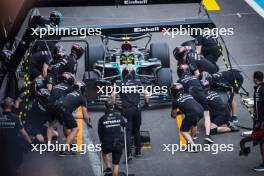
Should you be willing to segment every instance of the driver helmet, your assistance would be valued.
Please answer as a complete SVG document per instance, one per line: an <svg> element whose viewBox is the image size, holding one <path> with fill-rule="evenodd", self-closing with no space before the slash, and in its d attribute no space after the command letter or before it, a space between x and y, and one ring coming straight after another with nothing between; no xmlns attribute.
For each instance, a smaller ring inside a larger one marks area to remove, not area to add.
<svg viewBox="0 0 264 176"><path fill-rule="evenodd" d="M132 51L132 47L131 43L130 43L127 41L123 42L123 44L121 46L122 53L123 52L128 52Z"/></svg>

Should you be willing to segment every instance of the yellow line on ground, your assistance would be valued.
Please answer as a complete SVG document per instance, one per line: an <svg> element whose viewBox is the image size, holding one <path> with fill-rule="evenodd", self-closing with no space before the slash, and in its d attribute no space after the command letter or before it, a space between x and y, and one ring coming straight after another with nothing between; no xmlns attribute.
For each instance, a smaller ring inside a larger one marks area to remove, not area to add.
<svg viewBox="0 0 264 176"><path fill-rule="evenodd" d="M82 131L83 127L83 118L82 109L80 106L77 110L76 114L77 116L77 126L78 124L79 131L76 137L78 149L78 151L81 151L81 147L80 149L82 142L83 144L83 129Z"/></svg>
<svg viewBox="0 0 264 176"><path fill-rule="evenodd" d="M220 7L216 0L203 0L202 2L205 7L208 11L218 11L222 9Z"/></svg>
<svg viewBox="0 0 264 176"><path fill-rule="evenodd" d="M180 131L180 128L182 124L182 115L180 114L179 113L176 117L176 122L178 126L179 137L181 144L187 144L187 143L185 139Z"/></svg>

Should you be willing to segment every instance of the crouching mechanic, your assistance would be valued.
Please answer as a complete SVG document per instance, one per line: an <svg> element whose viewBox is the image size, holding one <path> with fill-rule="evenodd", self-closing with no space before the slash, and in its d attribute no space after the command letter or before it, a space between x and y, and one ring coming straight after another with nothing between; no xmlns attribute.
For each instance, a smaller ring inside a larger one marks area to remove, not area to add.
<svg viewBox="0 0 264 176"><path fill-rule="evenodd" d="M57 100L71 92L73 89L73 85L75 80L75 76L72 73L66 72L59 75L60 83L54 86L50 94L50 96L47 103L46 108L51 117L51 118L48 124L48 128L47 135L48 141L51 141L52 139L54 129L53 127L57 116L59 116L59 114L56 108L56 104ZM65 135L65 130L64 133Z"/></svg>
<svg viewBox="0 0 264 176"><path fill-rule="evenodd" d="M107 168L104 172L105 175L109 175L118 176L119 174L119 164L122 154L124 143L123 127L125 127L127 122L125 118L119 113L114 111L114 102L110 99L108 100L107 100L105 104L106 110L105 115L103 116L99 119L98 128L98 133L102 146L102 156L105 164ZM106 156L110 153L112 153L112 161L113 165L112 168L112 172L111 169L111 165L108 156Z"/></svg>
<svg viewBox="0 0 264 176"><path fill-rule="evenodd" d="M83 95L85 88L85 84L81 81L76 81L73 87L73 91L65 96L60 98L56 105L55 105L59 113L59 119L63 124L64 129L65 127L66 137L66 148L64 151L60 151L60 156L74 155L76 153L72 151L71 152L70 145L71 145L74 138L77 134L79 130L76 120L74 118L72 113L79 107L83 108L82 109L82 113L85 121L88 127L92 127L89 121L89 118L87 108L87 103L86 99Z"/></svg>
<svg viewBox="0 0 264 176"><path fill-rule="evenodd" d="M202 34L195 37L196 51L199 54L201 54L208 60L212 63L216 65L217 62L220 56L222 55L221 46L219 45L218 44L217 38L214 36L212 35Z"/></svg>
<svg viewBox="0 0 264 176"><path fill-rule="evenodd" d="M30 106L25 122L25 125L26 129L33 138L34 140L34 142L40 143L44 143L45 141L44 136L45 136L47 132L47 128L45 126L46 122L50 121L50 117L45 108L47 102L50 95L50 92L47 90L49 89L42 88L38 90L35 95L36 97L29 106ZM54 136L55 136L59 135L53 129Z"/></svg>
<svg viewBox="0 0 264 176"><path fill-rule="evenodd" d="M232 108L231 117L230 121L234 123L238 123L237 112L237 105L235 99L235 95L239 94L239 91L243 83L244 79L240 71L235 69L230 69L232 70L223 71L213 74L212 75L213 84L214 88L221 86L224 87L232 87L232 92L228 91L231 98L230 99L232 100L231 103Z"/></svg>
<svg viewBox="0 0 264 176"><path fill-rule="evenodd" d="M197 53L190 47L192 46L182 46L180 47L176 47L173 52L175 58L178 62L178 64L188 64L195 76L199 76L201 71L202 72L205 71L211 74L215 73L219 71L219 68L214 64L209 61L203 57L203 55Z"/></svg>
<svg viewBox="0 0 264 176"><path fill-rule="evenodd" d="M194 144L193 138L196 137L197 133L197 124L199 120L203 117L203 108L190 94L184 93L184 89L182 84L178 83L174 83L173 87L172 88L173 101L172 106L171 117L174 118L176 117L178 109L185 115L185 117L182 122L182 124L180 128L180 130L184 137L188 142L190 144ZM191 133L188 132L191 131Z"/></svg>
<svg viewBox="0 0 264 176"><path fill-rule="evenodd" d="M211 120L211 127L210 134L213 135L221 133L232 132L238 132L239 130L233 123L229 122L230 116L230 114L229 109L227 104L225 104L217 92L215 91L210 90L210 83L209 81L205 79L206 80L201 80L202 85L205 90L207 97L206 97L208 101Z"/></svg>
<svg viewBox="0 0 264 176"><path fill-rule="evenodd" d="M210 129L211 123L210 118L208 101L206 98L206 94L201 84L199 79L194 75L191 74L189 66L186 64L181 64L183 65L179 65L177 71L179 78L178 82L182 84L184 88L185 91L193 96L196 101L203 107L204 111L204 117L205 123L204 121L205 131L205 135L204 140L208 142L209 143L214 143L214 142L210 135Z"/></svg>

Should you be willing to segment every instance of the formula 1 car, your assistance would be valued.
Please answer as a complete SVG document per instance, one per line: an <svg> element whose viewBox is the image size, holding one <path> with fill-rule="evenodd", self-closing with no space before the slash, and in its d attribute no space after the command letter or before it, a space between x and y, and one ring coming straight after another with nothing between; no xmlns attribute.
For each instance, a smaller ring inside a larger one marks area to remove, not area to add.
<svg viewBox="0 0 264 176"><path fill-rule="evenodd" d="M145 86L150 85L165 86L169 87L172 81L170 68L169 51L167 44L163 43L153 43L148 47L151 37L150 32L161 32L168 31L173 28L175 29L188 28L214 28L215 25L211 19L199 18L178 20L167 20L156 22L152 22L121 24L98 24L90 25L84 24L80 26L62 26L70 31L67 33L61 32L62 28L58 28L58 34L53 38L61 37L60 42L73 42L65 40L65 37L74 37L76 41L76 31L84 28L89 29L91 28L96 29L100 28L104 46L89 46L87 40L79 40L74 42L83 42L86 46L85 59L85 69L84 80L87 84L87 99L91 102L102 102L104 98L97 95L97 84L112 84L118 80L122 80L122 71L128 66L135 70L137 76ZM142 4L141 1L119 1L110 0L106 1L98 0L63 0L65 1L56 0L52 1L48 0L39 0L32 2L26 1L18 8L17 15L14 19L14 25L7 31L7 35L0 35L0 51L6 49L11 51L9 62L1 67L9 69L1 69L0 78L0 100L6 96L16 98L18 93L18 82L16 72L20 64L26 61L30 52L32 45L36 40L40 40L39 35L31 35L39 30L40 23L42 16L35 10L40 7L60 7L99 6L106 5L117 6L138 5L164 4L191 3L201 3L201 0L172 0L168 1L154 0L147 1L147 3ZM123 42L124 46L129 43L144 38L150 38L146 45L142 48L138 46L131 46L130 52L122 53L122 49L108 47L108 40ZM169 98L169 94L162 93L157 95L153 93L150 99L163 102ZM48 32L50 29L46 27L40 27ZM28 25L23 22L28 18ZM52 42L45 39L45 42ZM20 40L16 41L18 37ZM82 34L78 32L78 35Z"/></svg>
<svg viewBox="0 0 264 176"><path fill-rule="evenodd" d="M123 73L128 68L135 71L135 78L139 79L144 87L156 86L163 87L170 91L170 89L172 82L172 72L170 68L170 52L167 43L151 43L148 50L148 45L151 40L151 33L133 33L135 34L117 35L119 34L103 36L101 38L104 45L94 46L89 46L88 53L88 57L86 63L87 71L84 76L84 80L87 86L87 97L90 102L97 104L103 103L109 95L102 94L102 92L98 93L98 86L111 86L119 80L123 80ZM162 93L151 93L150 101L157 103L166 101L170 98L169 91L165 91ZM143 48L129 43L142 39L149 39ZM109 43L110 40L122 43L119 48L110 48ZM110 93L106 89L104 92Z"/></svg>

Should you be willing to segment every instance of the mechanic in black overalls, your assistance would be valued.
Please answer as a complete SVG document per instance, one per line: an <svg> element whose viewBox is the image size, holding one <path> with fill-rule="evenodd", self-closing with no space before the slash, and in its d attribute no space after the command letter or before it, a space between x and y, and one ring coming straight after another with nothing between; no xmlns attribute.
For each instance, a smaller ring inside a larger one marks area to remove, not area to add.
<svg viewBox="0 0 264 176"><path fill-rule="evenodd" d="M48 99L50 95L50 93L47 89L43 88L40 88L36 93L35 98L31 103L29 106L29 111L28 109L27 116L25 122L25 127L26 129L32 137L37 143L44 143L45 141L45 137L47 133L47 128L45 125L49 120L50 122L50 116L48 112L46 110L46 106L45 108Z"/></svg>
<svg viewBox="0 0 264 176"><path fill-rule="evenodd" d="M54 86L52 90L46 106L46 108L51 118L48 124L48 128L47 135L48 141L51 141L54 134L54 129L53 127L56 120L59 115L58 111L55 105L57 100L71 92L73 89L73 85L75 80L75 76L72 73L66 72L59 76L59 78L61 83L58 84ZM64 130L64 134L66 134L66 133ZM68 135L64 135L66 136Z"/></svg>
<svg viewBox="0 0 264 176"><path fill-rule="evenodd" d="M209 143L214 143L214 142L210 136L210 129L211 123L210 118L208 101L206 98L206 94L200 82L200 81L195 75L191 74L191 72L189 66L186 64L181 64L183 65L179 65L177 71L179 79L178 82L182 84L184 87L185 91L193 96L196 101L200 103L202 106L204 110L204 117L205 123L204 121L205 131L205 135L204 140L208 142Z"/></svg>
<svg viewBox="0 0 264 176"><path fill-rule="evenodd" d="M42 88L49 89L47 90L51 91L49 88L49 83L47 79L46 78L42 78L40 79L35 79L29 88L29 90L27 91L25 86L24 86L19 90L19 94L17 98L15 103L16 109L20 112L22 111L24 107L23 108L23 103L27 94L31 95L28 97L29 101L32 101L35 97L36 93Z"/></svg>
<svg viewBox="0 0 264 176"><path fill-rule="evenodd" d="M51 66L55 68L53 69L57 69L59 71L56 73L60 74L64 72L69 72L73 74L76 74L77 70L78 62L77 62L82 56L84 52L84 51L83 47L78 44L79 43L74 43L72 46L70 55L68 56L62 57L62 58L59 62L54 65Z"/></svg>
<svg viewBox="0 0 264 176"><path fill-rule="evenodd" d="M201 54L208 60L212 63L216 65L217 65L218 58L222 55L221 48L218 44L216 36L211 35L207 35L203 34L195 37L196 50L198 54Z"/></svg>
<svg viewBox="0 0 264 176"><path fill-rule="evenodd" d="M125 92L121 92L120 94L122 103L122 114L127 120L127 130L126 134L127 140L127 151L128 161L132 160L132 149L131 138L133 135L134 139L135 151L135 156L140 156L141 154L141 146L142 148L140 137L141 115L141 108L139 107L140 99L140 94L137 92L133 92L129 93ZM140 80L135 78L135 72L134 70L130 70L126 68L126 69L123 70L122 75L124 81L121 82L116 85L118 85L122 88L124 86L130 87L135 86L141 86L141 84ZM144 94L145 103L147 104L148 102L148 94L146 91ZM112 96L113 100L115 103L117 93L113 91Z"/></svg>
<svg viewBox="0 0 264 176"><path fill-rule="evenodd" d="M3 173L3 175L14 176L20 175L23 159L23 148L24 140L29 144L33 142L31 140L24 128L18 116L11 112L14 106L14 100L11 98L7 97L2 104L3 112L3 113L0 117L0 137L1 143L0 148L1 148L0 152L1 160L5 163L0 163L4 170L4 171L1 169L0 173L2 176L2 172L6 172L5 174ZM22 138L24 139L23 141Z"/></svg>
<svg viewBox="0 0 264 176"><path fill-rule="evenodd" d="M193 138L195 138L197 134L197 124L199 121L203 116L203 107L189 94L184 92L184 88L182 84L178 83L174 83L172 88L172 92L173 98L171 116L172 118L176 118L177 113L183 113L185 116L183 120L181 125L180 130L184 137L188 142L190 144L194 144ZM179 112L177 112L178 110L179 108Z"/></svg>
<svg viewBox="0 0 264 176"><path fill-rule="evenodd" d="M240 71L235 69L230 70L218 72L219 73L212 74L213 86L215 86L211 88L219 87L219 84L221 84L228 87L232 87L232 92L229 91L229 95L232 99L231 106L232 108L231 117L230 121L234 123L238 123L237 112L237 105L235 100L235 96L239 94L239 91L243 83L244 79ZM237 81L237 84L234 82Z"/></svg>
<svg viewBox="0 0 264 176"><path fill-rule="evenodd" d="M183 46L179 47L176 47L173 52L175 58L178 62L178 66L180 64L188 64L195 76L196 74L197 78L199 76L201 72L205 71L211 74L218 72L219 70L218 66L205 59L203 55L196 53L196 51L192 50L191 46Z"/></svg>
<svg viewBox="0 0 264 176"><path fill-rule="evenodd" d="M254 88L254 112L255 116L254 125L254 130L264 130L264 87L263 76L263 72L259 71L255 71L253 76L254 82L256 86ZM260 148L262 159L262 163L258 166L253 168L255 171L260 172L264 172L264 137L263 137L261 142L260 143Z"/></svg>
<svg viewBox="0 0 264 176"><path fill-rule="evenodd" d="M122 154L122 152L124 144L124 133L123 128L126 127L126 123L127 123L126 119L118 112L114 111L114 103L112 99L108 99L105 104L106 108L105 116L104 114L99 120L98 125L98 133L100 141L102 145L102 156L105 164L107 168L106 168L104 172L105 176L108 175L118 176L119 174L119 164ZM111 167L111 164L109 159L107 155L110 153L112 153L112 159L113 167Z"/></svg>
<svg viewBox="0 0 264 176"><path fill-rule="evenodd" d="M210 134L213 135L221 133L232 132L238 132L239 130L233 123L229 122L230 116L230 112L228 106L228 104L225 104L220 96L217 92L210 89L210 78L206 79L201 80L201 83L206 93L206 97L208 101L210 114L211 120L211 127Z"/></svg>
<svg viewBox="0 0 264 176"><path fill-rule="evenodd" d="M57 60L57 63L55 63L49 67L49 77L52 77L56 85L59 81L60 81L57 76L63 74L61 73L68 72L74 74L76 74L77 73L78 61L82 56L84 52L84 48L77 43L76 43L72 45L71 52L69 56L64 53L63 55L64 50L59 52L57 57L61 57Z"/></svg>
<svg viewBox="0 0 264 176"><path fill-rule="evenodd" d="M29 60L29 77L30 81L33 81L37 79L42 79L46 77L48 72L48 68L52 61L52 60L47 51L41 51L34 53Z"/></svg>
<svg viewBox="0 0 264 176"><path fill-rule="evenodd" d="M92 127L89 121L89 118L87 108L87 101L85 97L83 96L85 88L85 84L81 81L76 81L74 84L73 88L74 90L66 95L66 96L60 98L56 105L55 105L57 109L60 114L58 118L60 122L63 122L63 127L64 127L67 134L66 135L66 145L67 147L65 151L60 151L60 156L66 156L73 155L76 153L73 151L71 151L70 146L71 145L73 140L77 134L79 130L77 123L75 119L72 114L78 107L82 107L82 111L83 117L88 127Z"/></svg>
<svg viewBox="0 0 264 176"><path fill-rule="evenodd" d="M60 41L61 37L57 36L44 36L43 38L36 41L33 46L31 50L32 54L42 51L45 51L49 53L49 55L53 52L54 46ZM50 15L49 19L45 19L44 17L41 17L39 21L39 27L45 28L46 27L49 25L51 27L61 26L61 25L63 21L63 17L60 11L55 10L51 12ZM55 40L53 41L47 41L49 40Z"/></svg>

